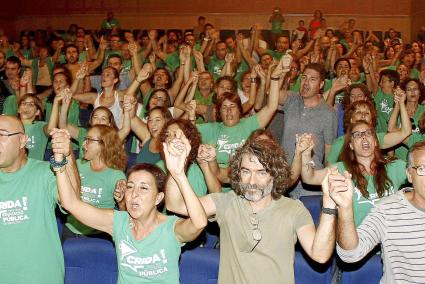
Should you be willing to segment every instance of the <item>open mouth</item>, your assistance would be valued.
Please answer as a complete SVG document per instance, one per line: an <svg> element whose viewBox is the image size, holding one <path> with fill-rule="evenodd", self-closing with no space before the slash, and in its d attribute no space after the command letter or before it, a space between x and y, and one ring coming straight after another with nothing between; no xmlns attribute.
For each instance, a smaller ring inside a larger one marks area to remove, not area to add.
<svg viewBox="0 0 425 284"><path fill-rule="evenodd" d="M370 143L366 140L363 140L361 146L363 150L368 150L372 147L370 147Z"/></svg>

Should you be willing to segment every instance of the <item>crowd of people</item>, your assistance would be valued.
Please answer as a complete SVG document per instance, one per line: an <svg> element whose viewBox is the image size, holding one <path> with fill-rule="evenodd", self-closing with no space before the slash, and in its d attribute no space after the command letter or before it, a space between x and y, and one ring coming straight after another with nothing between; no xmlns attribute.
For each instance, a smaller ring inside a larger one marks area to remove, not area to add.
<svg viewBox="0 0 425 284"><path fill-rule="evenodd" d="M4 256L0 262L0 283L64 283L64 263L61 244L69 238L100 238L114 241L117 254L119 283L179 283L178 261L183 244L197 240L210 220L218 223L220 256L219 283L294 283L294 254L297 241L310 258L319 263L327 262L335 251L345 263L361 260L380 243L384 267L382 283L425 283L425 262L421 256L425 246L425 41L405 42L393 27L382 38L373 32L357 30L355 19L350 19L337 28L329 28L321 11L317 10L308 26L302 18L297 28L288 34L283 31L284 19L279 8L275 8L269 20L272 29L269 43L258 25L252 25L249 33L224 34L201 16L196 27L185 32L152 30L134 32L124 29L110 11L97 33L73 24L64 34L51 30L23 31L17 41L11 42L6 34L0 34L0 137L0 250ZM322 206L319 224L315 226L311 215L298 199L310 195L321 195ZM55 218L65 218L62 235L58 235ZM333 281L340 281L337 270Z"/></svg>

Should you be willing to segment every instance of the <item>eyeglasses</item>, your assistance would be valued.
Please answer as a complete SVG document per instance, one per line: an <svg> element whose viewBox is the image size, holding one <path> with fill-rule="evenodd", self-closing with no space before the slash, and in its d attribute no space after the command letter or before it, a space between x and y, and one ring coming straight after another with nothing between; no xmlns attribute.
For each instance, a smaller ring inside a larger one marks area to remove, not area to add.
<svg viewBox="0 0 425 284"><path fill-rule="evenodd" d="M253 227L252 235L253 239L258 243L254 246L253 250L257 244L261 241L262 237L261 230L260 232L259 226L259 222L256 213L253 213L250 217L250 222Z"/></svg>
<svg viewBox="0 0 425 284"><path fill-rule="evenodd" d="M419 91L419 88L407 88L406 91L412 92Z"/></svg>
<svg viewBox="0 0 425 284"><path fill-rule="evenodd" d="M365 137L371 137L373 133L374 132L370 129L363 131L356 131L351 134L354 139L359 139Z"/></svg>
<svg viewBox="0 0 425 284"><path fill-rule="evenodd" d="M415 169L418 176L425 176L425 165L420 165L418 166L412 166L411 168Z"/></svg>
<svg viewBox="0 0 425 284"><path fill-rule="evenodd" d="M102 143L104 142L100 139L97 139L89 137L86 137L84 140L84 142L89 143L95 142Z"/></svg>
<svg viewBox="0 0 425 284"><path fill-rule="evenodd" d="M21 106L34 107L35 105L35 103L33 102L21 102L20 104Z"/></svg>
<svg viewBox="0 0 425 284"><path fill-rule="evenodd" d="M14 136L20 134L25 134L22 132L18 132L10 133L0 132L0 140L5 140L9 137Z"/></svg>

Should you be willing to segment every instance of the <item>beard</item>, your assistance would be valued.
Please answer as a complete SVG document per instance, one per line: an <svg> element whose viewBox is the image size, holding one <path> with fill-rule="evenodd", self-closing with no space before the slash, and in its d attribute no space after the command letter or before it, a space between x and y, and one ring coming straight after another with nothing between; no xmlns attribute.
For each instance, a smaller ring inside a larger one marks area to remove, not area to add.
<svg viewBox="0 0 425 284"><path fill-rule="evenodd" d="M270 181L269 183L265 185L251 184L247 184L240 182L239 184L239 188L241 192L245 199L249 201L254 202L258 201L262 199L266 196L270 195L273 188L273 181Z"/></svg>

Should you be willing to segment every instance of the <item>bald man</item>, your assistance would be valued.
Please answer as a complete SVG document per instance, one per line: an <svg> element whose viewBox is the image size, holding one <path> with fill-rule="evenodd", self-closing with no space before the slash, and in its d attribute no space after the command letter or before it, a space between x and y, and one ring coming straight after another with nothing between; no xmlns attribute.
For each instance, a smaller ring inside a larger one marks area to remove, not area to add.
<svg viewBox="0 0 425 284"><path fill-rule="evenodd" d="M25 146L27 140L22 123L16 117L8 116L0 116L0 250L1 254L0 261L0 283L64 283L64 262L55 215L55 208L58 198L55 177L47 162L27 158Z"/></svg>

